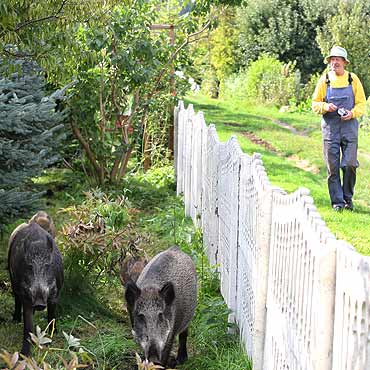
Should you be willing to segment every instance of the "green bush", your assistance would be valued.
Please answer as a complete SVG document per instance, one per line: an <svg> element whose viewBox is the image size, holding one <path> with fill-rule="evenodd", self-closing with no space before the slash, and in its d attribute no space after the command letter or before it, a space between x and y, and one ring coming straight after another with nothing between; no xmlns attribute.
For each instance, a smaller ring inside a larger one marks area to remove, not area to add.
<svg viewBox="0 0 370 370"><path fill-rule="evenodd" d="M370 76L368 55L370 39L370 8L368 0L346 1L341 0L336 6L337 10L334 15L327 17L324 27L318 33L317 40L323 56L327 55L333 45L339 45L347 49L351 63L347 69L357 74L361 80L367 96L370 94Z"/></svg>
<svg viewBox="0 0 370 370"><path fill-rule="evenodd" d="M68 215L69 223L63 226L62 232L58 239L58 244L65 256L64 262L65 268L65 275L72 280L78 281L78 285L70 288L77 288L81 287L81 282L80 278L90 275L90 281L94 281L94 285L100 282L104 283L103 278L105 275L116 276L118 273L118 268L119 258L124 254L131 242L133 242L138 238L135 231L129 225L131 220L130 209L130 203L124 195L119 196L114 199L97 188L85 193L86 199L82 204L62 209L60 212Z"/></svg>
<svg viewBox="0 0 370 370"><path fill-rule="evenodd" d="M219 94L219 80L217 79L216 72L214 69L210 68L206 70L202 80L201 87L201 91L206 95L212 98L218 98Z"/></svg>
<svg viewBox="0 0 370 370"><path fill-rule="evenodd" d="M245 100L248 98L247 83L247 71L243 70L236 74L229 76L226 80L221 83L220 90L220 96L225 99L230 99Z"/></svg>
<svg viewBox="0 0 370 370"><path fill-rule="evenodd" d="M286 105L292 97L296 97L299 90L299 86L300 76L298 71L296 71L294 63L285 64L274 58L263 54L259 59L251 64L247 71L247 92L249 97L259 103L279 105Z"/></svg>
<svg viewBox="0 0 370 370"><path fill-rule="evenodd" d="M370 96L367 100L366 104L366 108L365 113L361 119L360 124L361 128L365 129L366 131L370 131Z"/></svg>
<svg viewBox="0 0 370 370"><path fill-rule="evenodd" d="M289 112L312 112L312 96L314 92L317 83L321 75L320 73L314 73L311 77L306 84L301 87L298 92L297 97L294 97L289 100Z"/></svg>

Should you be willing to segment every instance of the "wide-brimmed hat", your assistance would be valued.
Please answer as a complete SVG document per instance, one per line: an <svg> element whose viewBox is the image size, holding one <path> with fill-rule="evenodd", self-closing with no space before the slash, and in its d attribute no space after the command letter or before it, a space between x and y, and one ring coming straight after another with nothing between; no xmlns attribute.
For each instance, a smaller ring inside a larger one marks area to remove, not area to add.
<svg viewBox="0 0 370 370"><path fill-rule="evenodd" d="M344 60L348 63L350 63L347 56L347 51L343 47L337 46L333 46L331 50L330 51L329 55L325 57L325 63L329 63L330 61L330 57L331 57L335 56L344 58Z"/></svg>

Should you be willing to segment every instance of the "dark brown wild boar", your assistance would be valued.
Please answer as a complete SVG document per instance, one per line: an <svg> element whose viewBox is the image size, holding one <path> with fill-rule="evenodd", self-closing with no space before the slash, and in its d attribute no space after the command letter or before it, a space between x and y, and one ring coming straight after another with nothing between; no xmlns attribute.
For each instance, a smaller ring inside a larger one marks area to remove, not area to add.
<svg viewBox="0 0 370 370"><path fill-rule="evenodd" d="M28 356L30 352L30 334L33 330L33 312L36 310L44 310L47 306L48 318L48 323L54 319L58 297L64 278L62 257L51 234L44 229L35 221L31 219L30 223L20 225L12 234L9 241L8 264L12 288L15 300L15 307L13 319L20 323L23 309L23 320L24 324L23 339L23 343L21 353Z"/></svg>
<svg viewBox="0 0 370 370"><path fill-rule="evenodd" d="M136 283L132 281L127 282L125 295L135 338L144 351L145 360L164 366L168 364L171 349L176 335L179 335L179 346L176 363L182 364L188 358L186 344L189 324L194 314L197 298L197 280L195 267L191 258L177 247L172 247L158 254L145 266Z"/></svg>

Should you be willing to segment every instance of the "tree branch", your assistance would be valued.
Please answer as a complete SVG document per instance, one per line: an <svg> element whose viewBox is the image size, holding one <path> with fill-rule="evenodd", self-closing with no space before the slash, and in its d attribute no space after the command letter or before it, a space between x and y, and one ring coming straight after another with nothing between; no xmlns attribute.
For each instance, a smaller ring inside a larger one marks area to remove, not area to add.
<svg viewBox="0 0 370 370"><path fill-rule="evenodd" d="M56 13L51 15L40 18L27 21L19 25L12 31L17 32L21 29L30 25L48 20L54 19L58 19L59 18L59 14L61 13L63 8L67 2L69 0L63 0L59 9Z"/></svg>
<svg viewBox="0 0 370 370"><path fill-rule="evenodd" d="M90 162L94 168L96 174L100 182L103 183L104 178L103 174L103 170L99 165L92 150L91 149L88 143L84 138L79 128L74 124L72 120L71 120L70 124L73 132L75 136L81 144L83 147Z"/></svg>
<svg viewBox="0 0 370 370"><path fill-rule="evenodd" d="M173 61L181 50L190 43L198 41L200 38L195 37L203 33L209 26L211 22L208 20L204 26L203 27L203 28L198 31L188 35L187 36L186 40L179 46L171 56L165 65L162 69L158 77L152 93L147 96L151 98L158 87L160 82L162 79L164 74L169 66Z"/></svg>
<svg viewBox="0 0 370 370"><path fill-rule="evenodd" d="M5 30L1 33L0 34L0 39L2 39L6 33L10 31L15 33L19 32L22 28L29 26L36 23L42 22L53 19L58 19L60 14L68 0L62 0L61 6L59 7L58 11L54 14L36 19L32 19L19 24L13 29L9 30Z"/></svg>

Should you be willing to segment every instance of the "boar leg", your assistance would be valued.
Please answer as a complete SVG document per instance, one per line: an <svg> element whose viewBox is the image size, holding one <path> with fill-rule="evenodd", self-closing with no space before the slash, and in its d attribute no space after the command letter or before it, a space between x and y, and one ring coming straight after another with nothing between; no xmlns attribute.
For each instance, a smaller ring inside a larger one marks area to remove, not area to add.
<svg viewBox="0 0 370 370"><path fill-rule="evenodd" d="M32 332L33 328L33 312L32 305L29 303L24 303L23 306L23 319L24 323L23 338L23 343L21 353L25 355L25 356L29 356L30 352L30 332Z"/></svg>
<svg viewBox="0 0 370 370"><path fill-rule="evenodd" d="M15 305L13 316L13 320L17 322L21 322L22 304L20 297L14 293Z"/></svg>
<svg viewBox="0 0 370 370"><path fill-rule="evenodd" d="M165 367L169 364L169 366L170 368L175 367L176 363L176 361L172 356L172 360L170 359L170 355L174 339L174 335L172 334L171 334L167 341L167 342L164 347L161 356L161 365Z"/></svg>
<svg viewBox="0 0 370 370"><path fill-rule="evenodd" d="M55 322L56 314L56 303L48 302L47 307L47 314L48 324L52 321L54 320L54 323L49 326L49 333L51 333L54 326L54 331L56 331L56 320Z"/></svg>
<svg viewBox="0 0 370 370"><path fill-rule="evenodd" d="M188 329L185 329L184 331L179 334L179 343L178 354L176 359L178 364L182 364L183 363L188 359L186 343L187 343L188 331Z"/></svg>

